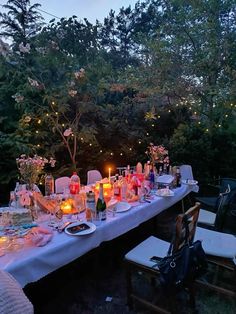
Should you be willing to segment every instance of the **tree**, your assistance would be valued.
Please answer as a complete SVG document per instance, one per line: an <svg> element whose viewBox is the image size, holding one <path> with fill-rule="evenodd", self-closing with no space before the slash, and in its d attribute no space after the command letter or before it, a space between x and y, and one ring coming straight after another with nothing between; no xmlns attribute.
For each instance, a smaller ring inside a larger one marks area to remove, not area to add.
<svg viewBox="0 0 236 314"><path fill-rule="evenodd" d="M41 5L37 3L30 6L30 0L8 0L6 4L2 6L9 11L6 13L0 13L0 25L5 30L0 33L1 36L10 37L16 46L22 42L25 45L29 39L35 35L40 29L42 25L41 20L43 19L41 15L37 10Z"/></svg>

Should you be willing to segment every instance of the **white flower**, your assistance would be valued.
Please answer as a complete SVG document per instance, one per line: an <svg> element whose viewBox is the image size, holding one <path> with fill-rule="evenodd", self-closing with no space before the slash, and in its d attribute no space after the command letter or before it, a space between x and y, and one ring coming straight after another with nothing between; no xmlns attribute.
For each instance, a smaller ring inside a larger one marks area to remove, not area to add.
<svg viewBox="0 0 236 314"><path fill-rule="evenodd" d="M11 97L14 98L17 103L19 103L23 101L24 100L24 96L21 95L17 93Z"/></svg>
<svg viewBox="0 0 236 314"><path fill-rule="evenodd" d="M40 84L36 81L38 80L34 80L29 77L28 76L28 80L31 86L39 88L37 87L40 87Z"/></svg>
<svg viewBox="0 0 236 314"><path fill-rule="evenodd" d="M72 97L74 97L77 93L77 91L76 90L72 90L72 89L68 91L68 94Z"/></svg>
<svg viewBox="0 0 236 314"><path fill-rule="evenodd" d="M85 71L82 67L79 71L74 72L74 75L76 79L83 78L85 75Z"/></svg>
<svg viewBox="0 0 236 314"><path fill-rule="evenodd" d="M71 128L69 128L65 130L63 134L66 138L67 137L71 135L72 133L72 132Z"/></svg>
<svg viewBox="0 0 236 314"><path fill-rule="evenodd" d="M29 43L28 42L25 46L23 42L22 41L19 45L19 48L20 52L25 53L29 53L31 48L30 47Z"/></svg>

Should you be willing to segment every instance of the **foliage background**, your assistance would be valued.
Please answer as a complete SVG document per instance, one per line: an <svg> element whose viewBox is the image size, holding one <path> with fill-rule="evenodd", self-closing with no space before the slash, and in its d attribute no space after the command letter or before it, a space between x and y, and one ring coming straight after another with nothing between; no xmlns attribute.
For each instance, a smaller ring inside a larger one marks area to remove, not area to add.
<svg viewBox="0 0 236 314"><path fill-rule="evenodd" d="M78 170L84 184L87 170L97 168L106 176L108 165L117 166L134 165L139 161L146 162L145 150L149 143L162 144L169 148L172 164L188 163L192 165L195 176L200 182L222 176L236 177L235 162L236 128L235 124L236 68L236 0L204 0L200 1L160 0L149 0L138 2L133 10L129 7L121 9L117 16L112 10L102 24L98 22L94 25L86 19L79 21L75 15L68 19L54 20L45 25L35 5L32 7L29 0L7 1L8 15L1 14L0 69L0 202L4 202L9 190L13 188L18 176L15 160L22 153L54 156L57 160L54 176L70 175L73 169ZM72 127L73 135L63 139L63 131ZM6 36L12 40L12 44L9 48L4 42Z"/></svg>

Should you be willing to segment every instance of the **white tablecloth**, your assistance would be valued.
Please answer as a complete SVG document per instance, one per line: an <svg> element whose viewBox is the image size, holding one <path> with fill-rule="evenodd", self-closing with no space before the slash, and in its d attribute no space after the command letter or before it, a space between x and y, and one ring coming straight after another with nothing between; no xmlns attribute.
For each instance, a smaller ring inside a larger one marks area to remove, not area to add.
<svg viewBox="0 0 236 314"><path fill-rule="evenodd" d="M134 206L128 211L121 213L116 213L115 217L110 216L97 227L94 233L82 236L71 236L64 233L59 234L55 230L53 240L44 247L25 247L19 251L6 254L0 258L0 269L7 271L24 287L28 283L36 281L57 269L67 264L91 250L99 246L102 242L111 240L127 232L160 213L180 200L193 190L193 186L183 185L179 188L175 189L175 194L171 197L161 197L155 196L151 203L133 204ZM82 213L80 219L85 215Z"/></svg>

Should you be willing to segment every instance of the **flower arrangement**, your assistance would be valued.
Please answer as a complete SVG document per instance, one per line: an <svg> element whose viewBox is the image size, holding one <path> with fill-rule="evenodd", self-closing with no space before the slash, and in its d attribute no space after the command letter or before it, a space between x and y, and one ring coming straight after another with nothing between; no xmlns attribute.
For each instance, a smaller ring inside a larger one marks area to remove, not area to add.
<svg viewBox="0 0 236 314"><path fill-rule="evenodd" d="M163 145L159 145L157 146L152 143L151 142L147 149L146 153L150 159L150 160L152 164L159 163L165 163L169 164L169 160L168 151Z"/></svg>
<svg viewBox="0 0 236 314"><path fill-rule="evenodd" d="M21 176L22 181L29 185L31 187L37 182L39 175L42 171L44 168L46 164L50 164L51 167L54 167L56 162L51 156L49 160L45 158L41 157L37 155L34 155L34 157L29 157L24 154L17 158L16 160L17 166Z"/></svg>

